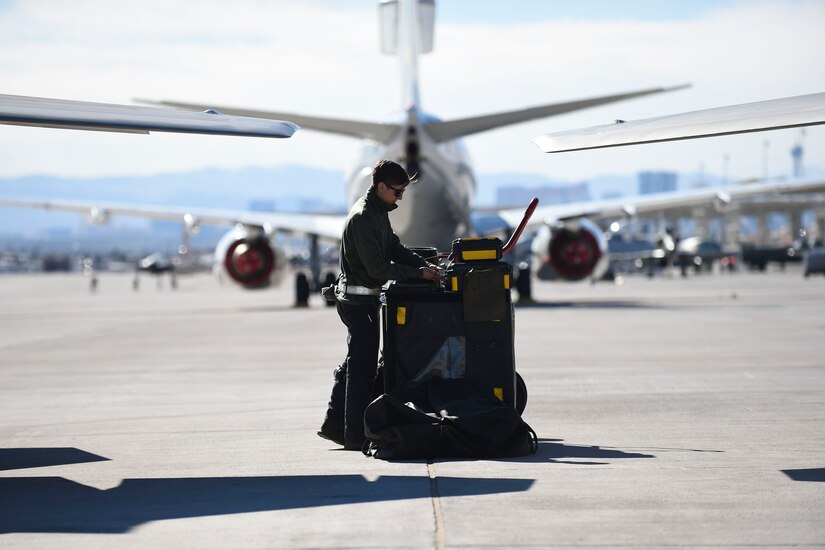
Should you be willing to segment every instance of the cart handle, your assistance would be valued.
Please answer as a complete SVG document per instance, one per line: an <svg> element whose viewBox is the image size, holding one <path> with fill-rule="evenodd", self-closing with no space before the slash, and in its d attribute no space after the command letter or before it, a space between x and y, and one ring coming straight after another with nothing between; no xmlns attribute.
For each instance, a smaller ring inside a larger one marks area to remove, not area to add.
<svg viewBox="0 0 825 550"><path fill-rule="evenodd" d="M527 223L533 214L539 202L539 198L534 197L531 201L526 210L523 218L519 225L502 250L503 254L508 252L516 243L520 237Z"/></svg>

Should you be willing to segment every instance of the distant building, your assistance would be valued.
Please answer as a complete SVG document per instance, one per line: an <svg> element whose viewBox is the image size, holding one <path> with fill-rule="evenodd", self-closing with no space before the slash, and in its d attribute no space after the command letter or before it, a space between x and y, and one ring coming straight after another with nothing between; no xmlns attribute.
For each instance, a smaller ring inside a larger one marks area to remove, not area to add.
<svg viewBox="0 0 825 550"><path fill-rule="evenodd" d="M673 172L646 172L638 173L639 194L649 194L673 191L677 190L678 175Z"/></svg>
<svg viewBox="0 0 825 550"><path fill-rule="evenodd" d="M533 197L538 197L541 204L561 204L589 200L590 196L587 182L564 186L542 186L538 187L504 186L498 188L496 192L496 204L504 206L516 206L527 205Z"/></svg>
<svg viewBox="0 0 825 550"><path fill-rule="evenodd" d="M259 212L276 212L276 201L269 199L251 199L248 204L249 210Z"/></svg>

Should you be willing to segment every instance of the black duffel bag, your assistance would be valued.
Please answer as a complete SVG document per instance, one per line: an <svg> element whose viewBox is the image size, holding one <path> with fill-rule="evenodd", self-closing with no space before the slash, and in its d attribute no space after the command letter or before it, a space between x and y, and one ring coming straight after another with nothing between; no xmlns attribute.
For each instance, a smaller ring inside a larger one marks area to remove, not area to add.
<svg viewBox="0 0 825 550"><path fill-rule="evenodd" d="M382 459L414 459L443 457L484 458L522 456L535 453L537 448L537 436L515 409L504 404L487 389L462 379L446 380L435 378L426 382L426 387L404 393L422 396L417 403L403 401L391 394L382 394L367 407L365 414L365 454Z"/></svg>

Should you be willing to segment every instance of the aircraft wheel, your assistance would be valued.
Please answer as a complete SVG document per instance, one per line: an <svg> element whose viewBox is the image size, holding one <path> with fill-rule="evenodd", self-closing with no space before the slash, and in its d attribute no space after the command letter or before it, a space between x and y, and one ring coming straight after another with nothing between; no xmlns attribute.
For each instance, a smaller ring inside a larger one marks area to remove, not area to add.
<svg viewBox="0 0 825 550"><path fill-rule="evenodd" d="M522 415L526 407L527 401L527 390L526 385L523 379L520 374L516 373L516 408L519 414Z"/></svg>
<svg viewBox="0 0 825 550"><path fill-rule="evenodd" d="M295 307L308 307L308 302L310 295L310 286L308 276L304 273L298 273L296 276L296 287L295 285L296 298Z"/></svg>
<svg viewBox="0 0 825 550"><path fill-rule="evenodd" d="M527 266L519 268L516 276L515 285L518 296L518 303L530 303L533 301L532 294L531 269Z"/></svg>

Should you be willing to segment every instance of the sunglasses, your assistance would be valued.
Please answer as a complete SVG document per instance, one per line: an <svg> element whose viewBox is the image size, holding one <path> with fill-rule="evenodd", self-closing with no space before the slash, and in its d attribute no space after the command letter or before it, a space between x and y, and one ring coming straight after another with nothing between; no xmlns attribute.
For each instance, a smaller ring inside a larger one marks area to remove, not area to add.
<svg viewBox="0 0 825 550"><path fill-rule="evenodd" d="M406 187L400 189L387 184L384 184L388 189L392 190L396 198L401 198L406 190Z"/></svg>

